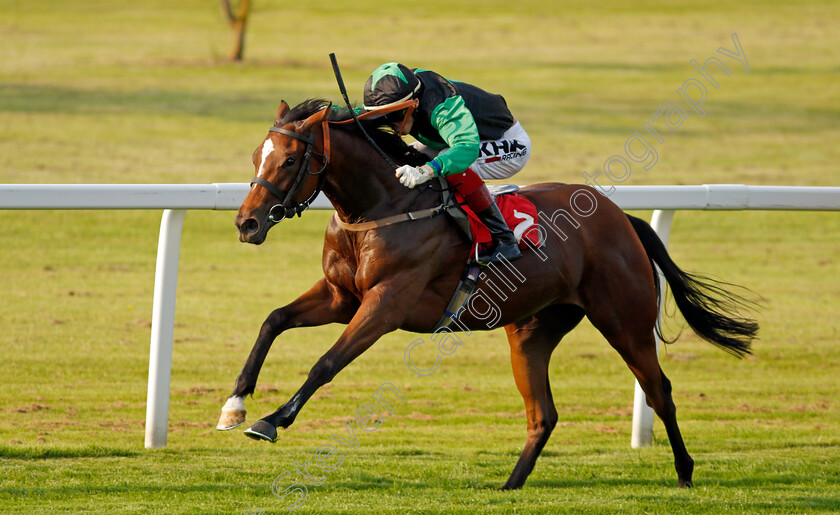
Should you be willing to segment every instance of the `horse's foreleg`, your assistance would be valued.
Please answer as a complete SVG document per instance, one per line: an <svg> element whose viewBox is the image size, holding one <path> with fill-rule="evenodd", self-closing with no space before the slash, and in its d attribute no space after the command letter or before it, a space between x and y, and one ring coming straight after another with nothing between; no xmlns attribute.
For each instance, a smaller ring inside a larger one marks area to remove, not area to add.
<svg viewBox="0 0 840 515"><path fill-rule="evenodd" d="M234 391L225 404L216 428L220 430L229 430L241 425L245 420L246 411L244 404L245 397L254 392L258 376L269 349L278 335L287 329L294 327L315 326L338 322L347 323L351 318L356 305L341 296L339 292L330 286L325 279L321 279L308 291L288 305L273 311L265 320L250 354L242 370L236 380Z"/></svg>
<svg viewBox="0 0 840 515"><path fill-rule="evenodd" d="M290 400L273 413L252 425L245 433L251 438L275 441L277 437L276 427L286 428L291 425L304 405L317 389L330 381L346 366L365 351L383 335L398 328L405 315L408 303L401 301L397 302L393 297L371 289L363 299L359 308L342 335L329 351L321 357L311 370L305 382ZM407 298L416 298L410 294Z"/></svg>

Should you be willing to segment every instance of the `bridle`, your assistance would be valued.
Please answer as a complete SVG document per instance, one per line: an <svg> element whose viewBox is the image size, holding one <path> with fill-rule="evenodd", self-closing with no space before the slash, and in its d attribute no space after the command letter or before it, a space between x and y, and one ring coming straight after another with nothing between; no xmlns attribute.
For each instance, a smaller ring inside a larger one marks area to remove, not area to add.
<svg viewBox="0 0 840 515"><path fill-rule="evenodd" d="M309 208L323 188L330 159L330 143L329 128L330 124L341 125L357 122L362 119L376 117L405 109L406 113L403 119L403 125L419 103L417 99L410 100L376 111L371 111L347 120L337 121L328 120L326 116L321 123L323 131L323 153L314 152L315 135L312 131L308 136L278 127L270 127L268 131L279 133L301 141L306 144L304 156L294 181L289 190L284 193L276 185L261 177L255 176L251 182L251 186L256 184L265 188L281 201L269 209L267 220L273 225L286 218L290 218L295 215L302 216L302 212ZM303 202L294 201L294 197L298 194L308 175L319 177L317 185L315 189L308 199ZM311 172L311 158L313 153L321 157L324 163L322 168L317 172ZM385 158L386 156L371 139L372 144ZM331 109L331 104L324 109Z"/></svg>
<svg viewBox="0 0 840 515"><path fill-rule="evenodd" d="M297 214L300 218L303 211L307 209L323 189L326 176L325 172L329 163L329 151L328 144L325 144L324 154L320 154L313 151L315 137L311 132L309 136L304 136L298 133L278 127L271 127L268 131L279 133L303 141L306 145L304 156L294 181L289 190L285 193L272 183L262 177L256 176L251 180L251 185L257 184L265 188L281 201L269 209L268 220L274 225L286 218L290 218ZM319 176L318 185L308 199L303 202L294 201L294 197L298 194L305 181L304 180L308 175ZM314 152L323 159L324 165L318 172L312 172L310 168L311 157Z"/></svg>

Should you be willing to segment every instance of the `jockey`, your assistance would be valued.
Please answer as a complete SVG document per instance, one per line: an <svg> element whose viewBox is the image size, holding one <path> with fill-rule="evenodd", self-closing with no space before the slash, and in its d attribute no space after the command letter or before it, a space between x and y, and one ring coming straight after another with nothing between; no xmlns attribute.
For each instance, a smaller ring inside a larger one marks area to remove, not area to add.
<svg viewBox="0 0 840 515"><path fill-rule="evenodd" d="M395 170L395 174L403 185L412 188L435 177L444 176L489 230L493 240L492 249L478 256L479 263L485 264L502 259L513 260L522 256L517 243L483 181L487 179L507 179L522 169L530 157L531 145L530 138L508 109L504 98L463 82L451 81L429 70L411 69L394 62L377 67L365 84L363 112L382 109L398 103L414 99L419 101L417 108L386 115L388 120L400 134L410 134L418 141L413 145L429 157L430 161L419 167L404 165Z"/></svg>

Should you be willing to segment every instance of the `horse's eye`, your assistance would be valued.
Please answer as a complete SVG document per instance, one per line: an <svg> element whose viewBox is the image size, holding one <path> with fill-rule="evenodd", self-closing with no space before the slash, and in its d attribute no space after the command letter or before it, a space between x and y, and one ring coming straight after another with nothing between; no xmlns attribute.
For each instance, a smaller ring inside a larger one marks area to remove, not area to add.
<svg viewBox="0 0 840 515"><path fill-rule="evenodd" d="M288 157L285 162L284 165L285 166L290 166L295 163L295 158L293 157Z"/></svg>

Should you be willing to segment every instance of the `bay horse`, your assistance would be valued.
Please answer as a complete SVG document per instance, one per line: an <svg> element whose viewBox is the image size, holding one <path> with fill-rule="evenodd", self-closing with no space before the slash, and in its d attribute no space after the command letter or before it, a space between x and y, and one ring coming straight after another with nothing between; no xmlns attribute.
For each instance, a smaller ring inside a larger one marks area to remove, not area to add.
<svg viewBox="0 0 840 515"><path fill-rule="evenodd" d="M244 397L254 392L259 371L274 340L286 329L335 323L348 325L337 341L313 366L303 384L290 400L246 430L249 437L275 442L278 427L289 428L312 395L385 334L398 329L422 333L432 331L445 310L471 254L472 245L446 216L429 217L365 230L348 230L348 225L378 220L415 209L432 208L441 201L433 187L406 189L394 176L394 170L380 157L355 124L336 125L349 117L349 110L332 108L326 101L311 99L292 109L283 101L268 135L252 155L257 176L234 221L241 241L261 245L269 229L285 217L300 213L320 188L336 210L326 230L322 259L324 276L293 302L269 313L221 414L217 430L231 429L245 422ZM673 451L679 487L691 487L694 463L686 449L677 422L671 387L658 362L655 335L660 290L654 264L661 269L689 326L702 338L739 357L748 353L758 328L755 322L736 313L744 299L725 290L728 284L684 272L674 264L657 235L646 222L625 214L613 203L588 186L547 183L525 187L519 192L533 202L541 214L543 246L527 251L514 265L525 280L499 304L500 313L491 323L468 310L462 313L459 325L480 331L504 326L509 342L515 383L524 400L527 417L527 441L504 489L522 488L558 420L548 377L549 358L561 339L586 316L624 360L646 393L647 401L664 424ZM381 121L361 120L377 144L398 163L419 165L426 161Z"/></svg>

